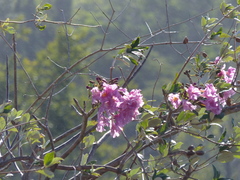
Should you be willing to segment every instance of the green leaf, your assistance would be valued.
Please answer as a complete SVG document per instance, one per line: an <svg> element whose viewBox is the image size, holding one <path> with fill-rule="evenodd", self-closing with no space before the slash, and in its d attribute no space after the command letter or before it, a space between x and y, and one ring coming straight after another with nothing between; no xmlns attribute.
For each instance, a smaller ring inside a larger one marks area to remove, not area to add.
<svg viewBox="0 0 240 180"><path fill-rule="evenodd" d="M139 58L140 58L144 57L143 53L137 50L132 50L131 53L135 55Z"/></svg>
<svg viewBox="0 0 240 180"><path fill-rule="evenodd" d="M52 5L48 3L44 4L41 8L38 9L42 11L46 10L50 10L52 7Z"/></svg>
<svg viewBox="0 0 240 180"><path fill-rule="evenodd" d="M20 121L25 122L29 122L30 120L30 115L31 114L27 113L23 115L22 114Z"/></svg>
<svg viewBox="0 0 240 180"><path fill-rule="evenodd" d="M201 144L198 145L198 146L194 148L194 151L199 151L204 149L204 146Z"/></svg>
<svg viewBox="0 0 240 180"><path fill-rule="evenodd" d="M182 111L182 113L181 111L177 117L176 121L179 122L183 120L185 116L185 111Z"/></svg>
<svg viewBox="0 0 240 180"><path fill-rule="evenodd" d="M147 118L146 120L142 121L136 125L138 126L136 127L139 132L141 131L139 131L142 127L144 130L148 128L148 122L149 122ZM139 128L140 128L140 129L139 130Z"/></svg>
<svg viewBox="0 0 240 180"><path fill-rule="evenodd" d="M18 132L17 128L14 127L8 130L9 131L14 132Z"/></svg>
<svg viewBox="0 0 240 180"><path fill-rule="evenodd" d="M208 18L207 22L209 23L207 24L211 24L218 20L218 18Z"/></svg>
<svg viewBox="0 0 240 180"><path fill-rule="evenodd" d="M223 61L226 62L230 62L234 60L234 57L230 56L227 56L223 58Z"/></svg>
<svg viewBox="0 0 240 180"><path fill-rule="evenodd" d="M229 13L229 11L230 11L235 7L230 4L226 4L225 2L222 2L220 5L220 9L223 14L225 15ZM231 15L228 16L229 17L230 16L231 19Z"/></svg>
<svg viewBox="0 0 240 180"><path fill-rule="evenodd" d="M168 154L169 148L168 150L168 146L165 142L164 144L160 144L158 150L159 148L159 152L163 155L161 156L166 157Z"/></svg>
<svg viewBox="0 0 240 180"><path fill-rule="evenodd" d="M220 33L222 34L218 37L223 38L230 38L231 36L225 33Z"/></svg>
<svg viewBox="0 0 240 180"><path fill-rule="evenodd" d="M152 118L154 115L154 114L146 112L142 114L141 120L144 120Z"/></svg>
<svg viewBox="0 0 240 180"><path fill-rule="evenodd" d="M235 48L235 53L233 50L233 54L236 53L240 53L240 46L239 46ZM240 31L237 32L240 33Z"/></svg>
<svg viewBox="0 0 240 180"><path fill-rule="evenodd" d="M200 159L200 157L198 156L193 156L193 157L189 159L189 162L192 164L190 165L194 165L197 164Z"/></svg>
<svg viewBox="0 0 240 180"><path fill-rule="evenodd" d="M162 86L162 90L167 91L170 89L171 85L171 83L167 83L169 84L165 84Z"/></svg>
<svg viewBox="0 0 240 180"><path fill-rule="evenodd" d="M94 172L90 174L93 176L99 177L102 176L98 173Z"/></svg>
<svg viewBox="0 0 240 180"><path fill-rule="evenodd" d="M47 18L48 17L47 14L43 14L45 15L39 17L38 21L45 21Z"/></svg>
<svg viewBox="0 0 240 180"><path fill-rule="evenodd" d="M167 169L164 169L160 171L154 170L154 173L152 179L154 180L159 177L160 178L163 180L169 179L168 178L169 176L164 173L166 172L163 172Z"/></svg>
<svg viewBox="0 0 240 180"><path fill-rule="evenodd" d="M221 26L217 32L213 32L214 35L221 35L222 33L222 28Z"/></svg>
<svg viewBox="0 0 240 180"><path fill-rule="evenodd" d="M129 179L130 178L138 173L141 168L139 167L134 169L132 169L128 174Z"/></svg>
<svg viewBox="0 0 240 180"><path fill-rule="evenodd" d="M182 83L178 82L177 83L172 85L169 91L169 93L174 93L179 92L182 86Z"/></svg>
<svg viewBox="0 0 240 180"><path fill-rule="evenodd" d="M42 169L44 170L37 170L36 172L41 174L49 178L53 178L54 177L54 173L47 169Z"/></svg>
<svg viewBox="0 0 240 180"><path fill-rule="evenodd" d="M140 41L140 37L137 37L133 42L132 40L131 47L133 49L138 46Z"/></svg>
<svg viewBox="0 0 240 180"><path fill-rule="evenodd" d="M3 29L10 34L15 34L16 32L16 31L13 27L7 26L8 27Z"/></svg>
<svg viewBox="0 0 240 180"><path fill-rule="evenodd" d="M235 158L240 159L240 152L232 152L234 157ZM231 148L231 150L232 150L232 149Z"/></svg>
<svg viewBox="0 0 240 180"><path fill-rule="evenodd" d="M40 142L39 139L40 139L42 135L41 134L38 130L31 130L27 132L27 138L32 144Z"/></svg>
<svg viewBox="0 0 240 180"><path fill-rule="evenodd" d="M154 170L156 165L156 161L154 157L153 157L150 153L148 162L148 166L150 170L150 171Z"/></svg>
<svg viewBox="0 0 240 180"><path fill-rule="evenodd" d="M49 165L50 166L61 163L62 160L63 162L63 158L59 157L54 157Z"/></svg>
<svg viewBox="0 0 240 180"><path fill-rule="evenodd" d="M158 118L151 118L153 119L149 119L149 127L155 127L160 125L161 124L161 120Z"/></svg>
<svg viewBox="0 0 240 180"><path fill-rule="evenodd" d="M133 58L129 56L129 58L132 63L132 64L137 65L138 65L138 61Z"/></svg>
<svg viewBox="0 0 240 180"><path fill-rule="evenodd" d="M166 131L168 127L168 123L164 123L159 130L160 133L162 134Z"/></svg>
<svg viewBox="0 0 240 180"><path fill-rule="evenodd" d="M95 140L95 136L91 135L84 137L83 142L85 144L85 148L87 148L93 145L93 144Z"/></svg>
<svg viewBox="0 0 240 180"><path fill-rule="evenodd" d="M235 141L239 142L240 140L240 127L238 126L234 126L236 127L233 127L235 135Z"/></svg>
<svg viewBox="0 0 240 180"><path fill-rule="evenodd" d="M214 174L213 177L213 179L211 180L218 180L220 176L220 171L218 171L214 165L212 165Z"/></svg>
<svg viewBox="0 0 240 180"><path fill-rule="evenodd" d="M90 119L87 123L87 127L96 125L97 123L97 121L91 120Z"/></svg>
<svg viewBox="0 0 240 180"><path fill-rule="evenodd" d="M174 145L172 150L174 150L172 151L176 150L180 149L183 143L184 142L178 142L178 143Z"/></svg>
<svg viewBox="0 0 240 180"><path fill-rule="evenodd" d="M221 26L217 32L213 32L210 37L211 41L212 40L222 41L219 39L221 34L222 34L222 28Z"/></svg>
<svg viewBox="0 0 240 180"><path fill-rule="evenodd" d="M200 55L198 53L194 58L195 62L198 68L200 65L200 60L201 62Z"/></svg>
<svg viewBox="0 0 240 180"><path fill-rule="evenodd" d="M6 122L4 118L2 117L0 117L0 131L2 131L6 126Z"/></svg>
<svg viewBox="0 0 240 180"><path fill-rule="evenodd" d="M12 106L11 102L6 102L8 103L4 103L0 105L0 114L6 114L10 112L13 108L13 104Z"/></svg>
<svg viewBox="0 0 240 180"><path fill-rule="evenodd" d="M123 48L118 51L118 55L124 54L126 52L126 48ZM115 57L114 56L114 58L115 58Z"/></svg>
<svg viewBox="0 0 240 180"><path fill-rule="evenodd" d="M184 122L192 120L196 115L194 112L188 111L183 111L178 115L177 120L177 122L184 121Z"/></svg>
<svg viewBox="0 0 240 180"><path fill-rule="evenodd" d="M237 4L239 5L240 4L240 0L236 0Z"/></svg>
<svg viewBox="0 0 240 180"><path fill-rule="evenodd" d="M207 21L205 17L202 17L201 20L201 26L204 27L207 25Z"/></svg>
<svg viewBox="0 0 240 180"><path fill-rule="evenodd" d="M233 153L231 151L225 150L224 151L220 151L222 152L218 155L217 160L221 162L222 163L226 163L232 161L234 158Z"/></svg>
<svg viewBox="0 0 240 180"><path fill-rule="evenodd" d="M46 27L46 25L40 26L42 25L36 25L37 28L41 31L43 31Z"/></svg>
<svg viewBox="0 0 240 180"><path fill-rule="evenodd" d="M87 153L83 155L81 161L81 165L85 165L87 163L88 155Z"/></svg>
<svg viewBox="0 0 240 180"><path fill-rule="evenodd" d="M9 24L10 19L8 17L3 24L0 24L0 27L8 26Z"/></svg>
<svg viewBox="0 0 240 180"><path fill-rule="evenodd" d="M49 153L47 153L44 157L44 165L45 167L49 167L50 166L52 161L53 161L55 154L55 152L53 151Z"/></svg>
<svg viewBox="0 0 240 180"><path fill-rule="evenodd" d="M230 89L232 86L231 84L223 82L220 82L215 85L215 86L220 92L220 93Z"/></svg>
<svg viewBox="0 0 240 180"><path fill-rule="evenodd" d="M231 47L229 43L227 42L223 42L225 43L221 43L223 44L220 50L220 57L222 57L226 56L226 54L230 51L229 48Z"/></svg>
<svg viewBox="0 0 240 180"><path fill-rule="evenodd" d="M218 141L218 142L222 142L223 141L225 137L227 132L226 133L226 129L222 134Z"/></svg>

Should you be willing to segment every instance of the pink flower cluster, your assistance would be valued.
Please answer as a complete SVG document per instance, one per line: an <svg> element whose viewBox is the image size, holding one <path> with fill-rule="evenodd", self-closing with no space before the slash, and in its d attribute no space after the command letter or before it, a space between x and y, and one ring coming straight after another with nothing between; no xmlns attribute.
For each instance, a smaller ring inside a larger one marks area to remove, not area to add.
<svg viewBox="0 0 240 180"><path fill-rule="evenodd" d="M205 87L201 89L191 84L190 85L186 90L186 95L184 96L182 100L179 93L175 94L171 93L168 95L168 99L176 110L181 104L184 111L189 110L195 110L198 106L193 104L198 101L205 105L206 109L207 110L212 112L217 115L221 113L222 109L226 104L226 100L236 93L235 92L232 88L223 92L219 94L217 90L214 86L213 84L205 84ZM225 82L230 84L233 81L236 69L232 67L229 67L227 71L223 70L225 69L225 65L224 65L220 72L216 75L222 78Z"/></svg>
<svg viewBox="0 0 240 180"><path fill-rule="evenodd" d="M225 69L225 64L224 64L220 72L217 76L219 77L223 77L224 81L231 84L233 80L236 70L236 69L230 66L227 71L223 70Z"/></svg>
<svg viewBox="0 0 240 180"><path fill-rule="evenodd" d="M120 88L115 84L110 85L104 82L103 84L103 88L101 91L98 87L94 87L91 91L92 95L92 102L93 104L100 103L100 106L98 110L98 120L97 131L101 132L105 131L104 126L110 127L112 138L118 137L124 126L131 121L134 120L139 113L138 109L144 104L143 101L143 97L139 90L134 89L129 92L128 92L126 88Z"/></svg>

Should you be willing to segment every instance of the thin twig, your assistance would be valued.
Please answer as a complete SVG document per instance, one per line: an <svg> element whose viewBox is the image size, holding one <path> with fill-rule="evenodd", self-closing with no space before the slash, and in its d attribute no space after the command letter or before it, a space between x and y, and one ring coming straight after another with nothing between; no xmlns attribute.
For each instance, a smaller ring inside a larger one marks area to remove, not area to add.
<svg viewBox="0 0 240 180"><path fill-rule="evenodd" d="M112 21L115 11L112 6L111 3L110 1L110 4L112 9L112 13L110 19L103 10L96 4L99 9L104 15L108 20L108 23L105 31L104 32L104 33L100 49L104 49L103 48L108 32L109 28L112 22Z"/></svg>
<svg viewBox="0 0 240 180"><path fill-rule="evenodd" d="M133 152L135 156L138 160L142 169L142 171L145 176L147 180L149 180L146 170L142 162L142 159L141 159L136 151L133 151ZM129 141L125 133L123 132L122 131L123 136L128 143L128 146L129 144L132 149L134 148L130 142ZM120 164L119 169L121 166Z"/></svg>
<svg viewBox="0 0 240 180"><path fill-rule="evenodd" d="M122 87L125 88L123 87L127 87L127 86L137 74L143 66L148 58L153 48L153 46L151 46L146 56L143 61L139 66L137 69L137 65L136 67L135 65L133 69L127 78L125 82ZM136 72L135 70L136 68Z"/></svg>
<svg viewBox="0 0 240 180"><path fill-rule="evenodd" d="M93 144L91 151L90 150L89 155L87 161L88 163L90 161L92 157L95 153L98 147L100 147L103 142L105 142L110 135L110 131L109 131L105 133L97 142Z"/></svg>
<svg viewBox="0 0 240 180"><path fill-rule="evenodd" d="M96 28L101 26L97 25L92 25L80 24L72 23L71 21L67 22L61 21L56 21L44 20L40 20L40 21L37 19L28 19L30 20L18 21L10 21L0 20L0 23L4 23L17 24L23 24L31 22L37 22L35 21L39 22L52 24L63 25L78 26L86 27L91 28Z"/></svg>
<svg viewBox="0 0 240 180"><path fill-rule="evenodd" d="M157 61L159 64L159 68L156 79L154 83L153 89L152 92L152 98L151 107L153 104L154 96L157 83L160 77L161 69L161 64L156 58L155 61Z"/></svg>
<svg viewBox="0 0 240 180"><path fill-rule="evenodd" d="M10 101L9 100L9 65L7 64L9 64L8 60L8 56L6 56L6 102Z"/></svg>
<svg viewBox="0 0 240 180"><path fill-rule="evenodd" d="M14 57L14 106L17 111L18 108L18 91L17 76L17 59L16 52L17 54L16 49L16 45L15 34L13 34L12 36L13 46L12 44L14 54L13 59Z"/></svg>
<svg viewBox="0 0 240 180"><path fill-rule="evenodd" d="M36 94L37 96L38 94L38 92L32 80L22 64L19 58L15 52L13 48L2 34L0 34L0 37L5 41L8 46L12 51L16 57L18 61L18 63L21 67L26 75L28 79Z"/></svg>
<svg viewBox="0 0 240 180"><path fill-rule="evenodd" d="M38 122L38 124L45 130L48 135L51 147L52 151L55 151L55 148L52 135L50 130L47 124L45 125L39 121ZM35 120L39 120L37 118L34 114L33 116Z"/></svg>
<svg viewBox="0 0 240 180"><path fill-rule="evenodd" d="M64 159L70 154L83 139L85 137L85 133L86 131L88 118L93 114L94 110L94 108L93 108L87 113L83 110L76 99L74 99L74 103L75 102L78 109L82 115L83 118L82 127L79 137L76 140L69 148L67 151L65 151L61 157Z"/></svg>

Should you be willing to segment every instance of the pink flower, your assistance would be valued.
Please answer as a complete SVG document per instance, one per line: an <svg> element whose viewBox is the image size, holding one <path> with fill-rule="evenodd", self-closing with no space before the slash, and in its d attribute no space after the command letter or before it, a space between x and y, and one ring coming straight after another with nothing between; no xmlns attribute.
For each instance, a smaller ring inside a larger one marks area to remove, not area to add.
<svg viewBox="0 0 240 180"><path fill-rule="evenodd" d="M176 110L181 104L181 101L179 97L179 94L175 94L171 93L168 95L168 99L171 103Z"/></svg>
<svg viewBox="0 0 240 180"><path fill-rule="evenodd" d="M218 95L217 90L214 86L213 84L207 84L206 83L205 88L202 95L204 96L202 97L209 98L214 98Z"/></svg>
<svg viewBox="0 0 240 180"><path fill-rule="evenodd" d="M223 78L225 82L231 84L233 80L236 70L237 69L230 66L227 71L223 70L225 69L225 65L224 64L221 70L218 74L219 77L223 77Z"/></svg>
<svg viewBox="0 0 240 180"><path fill-rule="evenodd" d="M204 104L205 104L207 110L212 112L217 115L218 114L220 114L222 110L221 105L220 107L219 99L215 97L216 98L208 98L205 100L201 102Z"/></svg>
<svg viewBox="0 0 240 180"><path fill-rule="evenodd" d="M111 132L111 134L113 138L121 136L120 135L120 133L123 129L119 126L114 123L113 122L110 126Z"/></svg>
<svg viewBox="0 0 240 180"><path fill-rule="evenodd" d="M104 127L110 127L111 131L111 134L113 138L118 137L124 126L131 121L137 118L135 117L140 114L138 110L144 103L143 101L143 97L140 91L141 90L133 90L129 93L126 88L120 88L115 84L110 85L106 83L103 83L103 90L100 91L97 87L96 87L91 90L92 94L92 102L93 104L100 103L100 105L98 111L98 124L96 130L100 132L106 131Z"/></svg>
<svg viewBox="0 0 240 180"><path fill-rule="evenodd" d="M215 114L220 114L222 110L221 104L220 102L221 98L217 92L217 89L212 85L214 84L206 84L205 87L205 89L203 93L203 96L205 99L201 101L206 107L207 110L213 112Z"/></svg>
<svg viewBox="0 0 240 180"><path fill-rule="evenodd" d="M236 93L233 89L232 89L225 91L222 93L223 97L221 97L225 100L226 100L232 96Z"/></svg>
<svg viewBox="0 0 240 180"><path fill-rule="evenodd" d="M100 98L100 92L98 88L96 87L95 87L91 90L92 96L92 104L95 104L99 102Z"/></svg>
<svg viewBox="0 0 240 180"><path fill-rule="evenodd" d="M230 66L227 71L226 73L226 77L224 77L224 80L228 83L232 83L236 70L237 69Z"/></svg>
<svg viewBox="0 0 240 180"><path fill-rule="evenodd" d="M221 57L218 56L214 59L216 60L212 63L216 64L219 64L220 60L221 62Z"/></svg>
<svg viewBox="0 0 240 180"><path fill-rule="evenodd" d="M189 110L194 110L198 107L195 105L194 105L190 102L186 100L184 100L182 101L183 109L184 111Z"/></svg>
<svg viewBox="0 0 240 180"><path fill-rule="evenodd" d="M142 106L144 104L143 102L143 98L141 92L140 94L140 90L132 90L130 93L122 97L125 99L119 104L118 108L119 110L117 116L115 117L116 121L117 124L122 127L131 121L135 119L136 119L137 115L139 115L140 114L138 110L138 108Z"/></svg>
<svg viewBox="0 0 240 180"><path fill-rule="evenodd" d="M113 111L111 110L115 111L116 109L116 103L119 102L122 97L120 93L117 91L117 87L118 88L116 84L111 85L104 83L103 84L103 89L104 90L100 91L100 96L99 100L101 103L105 108L110 108L107 110Z"/></svg>
<svg viewBox="0 0 240 180"><path fill-rule="evenodd" d="M201 95L201 92L198 88L194 87L191 83L187 90L188 96L189 94L189 99L192 100L197 100L200 95Z"/></svg>

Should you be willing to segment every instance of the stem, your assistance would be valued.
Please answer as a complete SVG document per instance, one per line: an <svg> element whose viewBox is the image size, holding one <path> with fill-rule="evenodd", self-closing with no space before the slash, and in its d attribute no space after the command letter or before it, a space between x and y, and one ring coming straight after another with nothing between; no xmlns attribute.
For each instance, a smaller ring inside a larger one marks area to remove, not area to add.
<svg viewBox="0 0 240 180"><path fill-rule="evenodd" d="M14 106L17 111L18 107L18 99L17 101L18 97L17 99L18 93L17 78L17 60L16 51L16 47L15 34L13 34L12 38L13 42L13 46L14 56L13 55L14 59Z"/></svg>

